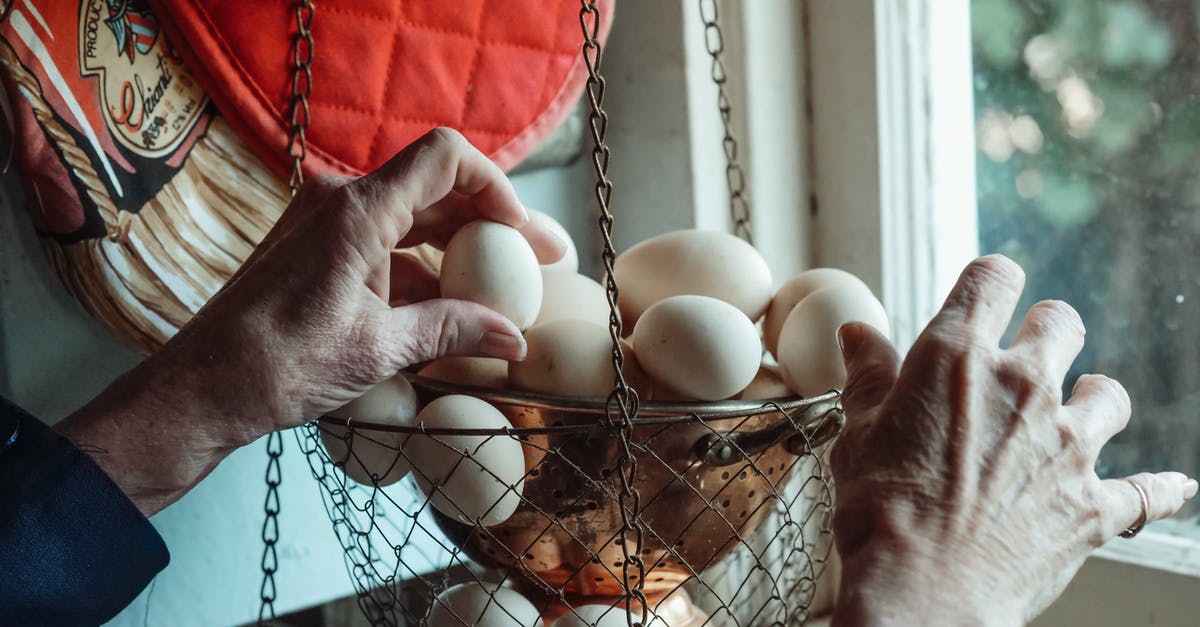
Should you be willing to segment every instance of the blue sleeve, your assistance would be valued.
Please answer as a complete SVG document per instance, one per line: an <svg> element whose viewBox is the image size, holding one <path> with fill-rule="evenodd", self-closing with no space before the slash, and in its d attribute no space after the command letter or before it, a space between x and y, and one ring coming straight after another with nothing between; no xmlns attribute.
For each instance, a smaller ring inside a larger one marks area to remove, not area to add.
<svg viewBox="0 0 1200 627"><path fill-rule="evenodd" d="M133 600L168 561L168 552L159 534L122 491L93 460L62 437L8 401L0 397L0 625L95 625L108 621Z"/></svg>

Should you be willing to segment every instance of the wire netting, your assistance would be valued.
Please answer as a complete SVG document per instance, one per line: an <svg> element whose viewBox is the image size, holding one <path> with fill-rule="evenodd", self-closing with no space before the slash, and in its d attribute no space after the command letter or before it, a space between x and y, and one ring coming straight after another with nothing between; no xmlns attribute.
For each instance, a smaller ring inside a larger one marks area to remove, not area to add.
<svg viewBox="0 0 1200 627"><path fill-rule="evenodd" d="M695 414L640 419L629 440L637 462L634 488L640 499L643 575L624 568L629 549L620 511L620 442L589 412L509 402L494 403L509 419L514 429L391 429L326 418L297 431L339 543L363 613L374 625L475 625L483 614L500 624L526 625L530 618L505 603L514 591L529 601L546 625L565 613L587 626L645 624L666 627L796 625L805 622L832 544L829 528L832 494L825 454L830 436L841 426L836 397L787 410L769 401L739 415L713 418ZM484 606L454 601L447 591L461 584L482 584ZM520 450L523 466L516 471L500 468L499 450ZM628 593L633 586L645 593L645 608ZM465 478L478 488L465 492L455 484ZM347 467L363 484L346 476Z"/></svg>

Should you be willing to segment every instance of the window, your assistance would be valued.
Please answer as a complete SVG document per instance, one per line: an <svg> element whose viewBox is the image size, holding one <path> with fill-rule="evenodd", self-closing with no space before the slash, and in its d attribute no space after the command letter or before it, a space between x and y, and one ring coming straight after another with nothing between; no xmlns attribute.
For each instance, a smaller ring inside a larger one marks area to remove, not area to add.
<svg viewBox="0 0 1200 627"><path fill-rule="evenodd" d="M1135 399L1135 422L1107 448L1097 471L1108 476L1168 467L1200 475L1200 350L1195 269L1200 231L1200 152L1200 5L1190 0L971 0L847 0L805 3L806 92L809 97L813 262L849 268L882 292L900 349L906 348L939 305L963 264L980 252L1003 251L1025 266L1029 277L1025 306L1045 297L1066 299L1079 309L1089 327L1089 345L1072 374L1098 370L1122 379ZM1059 602L1038 623L1048 625L1194 624L1200 569L1200 528L1194 503L1176 519L1153 526L1134 540L1110 541L1083 569Z"/></svg>
<svg viewBox="0 0 1200 627"><path fill-rule="evenodd" d="M1090 339L1070 378L1086 372L1107 373L1126 384L1135 403L1134 421L1105 448L1098 470L1102 476L1121 476L1145 470L1172 469L1200 476L1200 273L1200 92L1200 12L1192 1L1113 0L1081 2L972 0L980 249L1002 252L1019 261L1028 272L1025 307L1040 298L1061 298L1073 304L1085 319ZM1195 524L1198 510L1193 502L1176 518Z"/></svg>

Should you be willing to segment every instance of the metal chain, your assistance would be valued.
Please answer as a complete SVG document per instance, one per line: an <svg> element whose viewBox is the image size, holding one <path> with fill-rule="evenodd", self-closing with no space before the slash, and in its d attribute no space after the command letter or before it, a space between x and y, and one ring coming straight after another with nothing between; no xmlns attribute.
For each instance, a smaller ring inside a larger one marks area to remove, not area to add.
<svg viewBox="0 0 1200 627"><path fill-rule="evenodd" d="M312 0L301 0L295 4L294 14L297 31L292 43L291 121L287 151L292 160L292 168L288 183L291 196L295 196L303 182L304 177L302 167L307 154L307 132L310 111L308 101L312 91L313 38L311 29L314 10ZM261 602L258 620L259 625L272 624L277 620L274 605L277 595L275 575L278 569L278 557L276 548L279 538L278 516L281 509L279 490L282 479L280 460L284 450L282 433L277 431L268 435L266 444L268 460L265 478L267 493L264 504L265 516L261 534L264 547L261 563L263 577L260 589Z"/></svg>
<svg viewBox="0 0 1200 627"><path fill-rule="evenodd" d="M261 535L264 546L261 562L263 576L260 588L261 603L258 620L258 625L273 624L276 617L274 605L277 591L274 576L278 567L276 544L279 538L278 517L280 510L280 502L278 488L282 480L280 461L283 451L282 435L278 432L273 432L267 436L267 446L268 462L266 472L267 493L264 505L265 515Z"/></svg>
<svg viewBox="0 0 1200 627"><path fill-rule="evenodd" d="M705 27L704 36L706 48L712 60L711 77L718 90L717 102L724 132L722 143L726 159L726 174L730 206L730 212L734 233L749 243L753 244L750 209L746 194L745 173L739 161L738 152L738 141L732 127L732 106L726 86L728 76L722 57L724 50L723 34L719 22L719 0L698 0L700 15Z"/></svg>
<svg viewBox="0 0 1200 627"><path fill-rule="evenodd" d="M295 17L297 29L292 48L292 67L290 125L287 152L292 159L292 170L289 182L289 189L294 197L304 180L302 167L307 155L307 132L310 120L309 99L312 93L312 74L311 65L313 60L314 42L311 30L314 8L312 0L300 0L295 6Z"/></svg>
<svg viewBox="0 0 1200 627"><path fill-rule="evenodd" d="M618 288L614 277L615 249L612 239L613 216L610 209L613 186L608 174L611 152L606 143L608 117L603 107L606 82L600 71L602 52L599 36L601 17L596 0L581 0L580 23L584 39L582 53L588 72L586 92L590 106L589 127L593 142L592 161L597 178L594 190L600 211L599 225L603 242L602 260L605 270L605 288L610 311L609 328L612 345L612 361L615 377L614 388L608 399L605 417L608 427L618 434L621 448L617 468L620 481L621 546L623 558L621 566L625 592L627 622L631 627L648 624L648 604L644 592L645 564L643 558L644 531L641 519L641 497L636 488L637 459L633 451L633 422L638 410L638 395L626 382L623 372L624 356L621 344L622 323L618 307ZM619 420L615 419L614 413L619 413ZM635 601L639 611L634 611Z"/></svg>

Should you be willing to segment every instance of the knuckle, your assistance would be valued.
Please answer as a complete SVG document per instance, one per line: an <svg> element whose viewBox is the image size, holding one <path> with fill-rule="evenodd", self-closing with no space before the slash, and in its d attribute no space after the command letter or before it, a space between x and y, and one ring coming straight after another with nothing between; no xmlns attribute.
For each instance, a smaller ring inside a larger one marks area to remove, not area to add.
<svg viewBox="0 0 1200 627"><path fill-rule="evenodd" d="M1096 375L1096 384L1107 394L1112 398L1113 402L1123 409L1130 407L1131 403L1130 397L1127 390L1121 383L1116 380L1104 375Z"/></svg>
<svg viewBox="0 0 1200 627"><path fill-rule="evenodd" d="M365 206L363 185L362 178L349 184L341 185L329 191L326 197L328 209L334 213L343 214L351 213L351 209L357 209Z"/></svg>
<svg viewBox="0 0 1200 627"><path fill-rule="evenodd" d="M1082 375L1077 383L1077 392L1081 393L1098 395L1104 398L1116 408L1126 423L1128 421L1131 408L1131 402L1128 392L1121 383L1107 376L1098 374Z"/></svg>
<svg viewBox="0 0 1200 627"><path fill-rule="evenodd" d="M438 327L438 336L436 339L435 347L437 355L444 355L454 353L459 341L461 335L461 330L457 320L452 316L446 315L442 315Z"/></svg>
<svg viewBox="0 0 1200 627"><path fill-rule="evenodd" d="M352 179L346 176L329 173L318 173L307 180L303 186L321 190L328 190L335 189L344 185Z"/></svg>
<svg viewBox="0 0 1200 627"><path fill-rule="evenodd" d="M1064 301L1058 300L1043 300L1032 306L1029 313L1030 322L1039 331L1043 332L1053 329L1060 328L1073 331L1080 335L1085 334L1085 328L1081 316L1074 307Z"/></svg>
<svg viewBox="0 0 1200 627"><path fill-rule="evenodd" d="M1002 255L988 255L977 259L971 262L964 272L964 276L977 294L981 296L995 287L1019 294L1022 289L1025 278L1024 271L1013 261Z"/></svg>
<svg viewBox="0 0 1200 627"><path fill-rule="evenodd" d="M457 319L447 307L434 305L430 300L421 304L412 306L417 313L417 318L406 338L410 355L408 361L418 362L449 354L454 354L462 333Z"/></svg>
<svg viewBox="0 0 1200 627"><path fill-rule="evenodd" d="M913 350L928 357L962 356L972 353L978 346L974 336L968 327L958 324L949 324L936 328L930 328L919 339Z"/></svg>
<svg viewBox="0 0 1200 627"><path fill-rule="evenodd" d="M842 396L843 403L848 406L858 406L860 400L867 399L881 398L890 386L890 377L882 364L874 364L851 372L844 386Z"/></svg>
<svg viewBox="0 0 1200 627"><path fill-rule="evenodd" d="M437 350L440 337L437 331L444 322L439 310L422 307L417 307L418 317L415 324L406 335L409 346L410 355L408 360L414 362L421 361L433 355Z"/></svg>
<svg viewBox="0 0 1200 627"><path fill-rule="evenodd" d="M991 254L975 259L968 267L969 269L982 274L982 276L991 278L1010 285L1015 285L1023 282L1025 274L1022 268L1015 262L1002 254Z"/></svg>
<svg viewBox="0 0 1200 627"><path fill-rule="evenodd" d="M464 146L468 143L465 137L458 131L449 127L440 126L430 130L422 139L430 145L454 149Z"/></svg>

